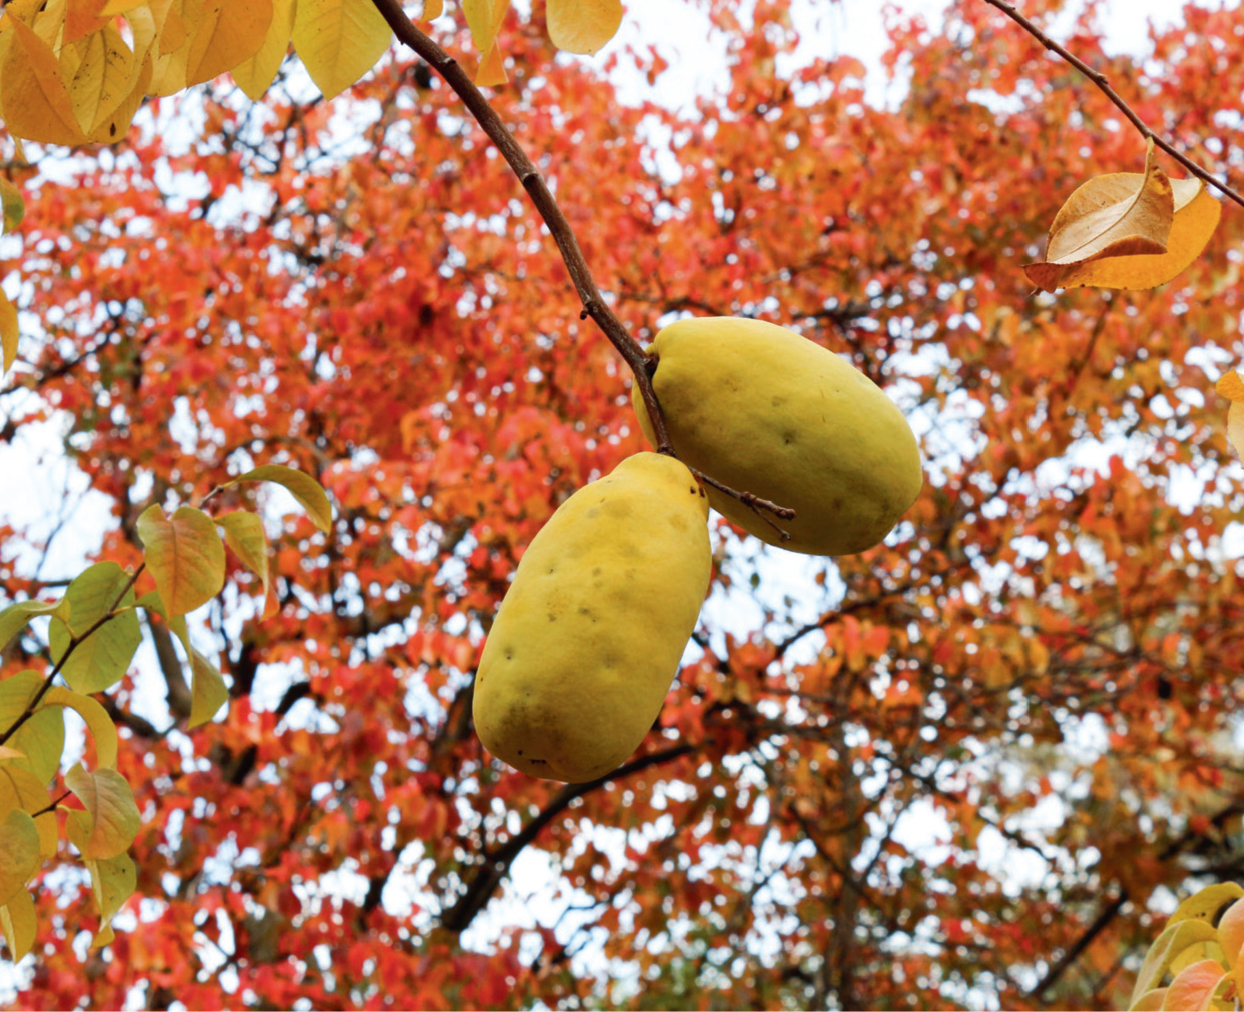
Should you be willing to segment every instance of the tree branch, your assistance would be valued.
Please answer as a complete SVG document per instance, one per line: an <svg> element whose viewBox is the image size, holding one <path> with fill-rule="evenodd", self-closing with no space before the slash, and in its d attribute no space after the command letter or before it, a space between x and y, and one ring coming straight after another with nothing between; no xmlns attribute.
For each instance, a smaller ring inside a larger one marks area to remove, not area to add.
<svg viewBox="0 0 1244 1012"><path fill-rule="evenodd" d="M592 318L632 370L653 426L657 452L677 457L670 440L667 423L651 382L656 365L605 302L593 278L575 234L541 174L495 110L458 63L409 19L398 0L371 0L400 41L426 61L456 93L514 172L555 240L583 307L580 319ZM697 478L741 502L758 514L764 509L787 521L794 518L794 511L773 504L746 491L740 492L718 483L692 468ZM778 527L784 541L790 536Z"/></svg>
<svg viewBox="0 0 1244 1012"><path fill-rule="evenodd" d="M558 793L553 800L516 835L498 850L484 855L485 863L468 885L467 890L441 918L442 927L454 932L461 932L467 928L475 916L487 903L496 887L504 880L513 861L524 848L536 839L540 832L569 807L572 801L592 792L608 782L620 779L645 769L693 753L694 745L682 744L643 756L594 781L580 784L569 784Z"/></svg>
<svg viewBox="0 0 1244 1012"><path fill-rule="evenodd" d="M1244 207L1244 197L1177 150L1174 146L1150 128L1130 106L1110 85L1107 77L1089 66L1050 37L1006 0L983 0L1018 24L1046 48L1056 54L1089 78L1121 112L1145 139L1152 139L1155 144L1182 165L1195 176Z"/></svg>

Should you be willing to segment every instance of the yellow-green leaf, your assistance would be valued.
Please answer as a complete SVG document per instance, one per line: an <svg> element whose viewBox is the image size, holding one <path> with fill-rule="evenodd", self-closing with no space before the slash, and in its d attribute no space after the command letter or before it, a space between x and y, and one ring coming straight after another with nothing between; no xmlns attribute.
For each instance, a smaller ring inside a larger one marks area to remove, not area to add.
<svg viewBox="0 0 1244 1012"><path fill-rule="evenodd" d="M294 47L312 79L326 99L331 99L358 80L372 68L386 50L391 39L391 30L380 13L369 0L300 0L296 5L292 34Z"/></svg>
<svg viewBox="0 0 1244 1012"><path fill-rule="evenodd" d="M24 217L25 208L24 199L20 191L14 184L4 177L0 177L0 215L2 215L2 232L11 232L19 226Z"/></svg>
<svg viewBox="0 0 1244 1012"><path fill-rule="evenodd" d="M34 141L71 146L84 143L86 138L76 119L70 94L60 74L59 62L49 46L27 24L16 18L6 20L11 38L0 72L3 83L3 116L7 130L15 136Z"/></svg>
<svg viewBox="0 0 1244 1012"><path fill-rule="evenodd" d="M255 54L230 70L233 79L252 101L259 101L270 86L289 48L293 29L295 4L294 0L274 0L272 17L260 48Z"/></svg>
<svg viewBox="0 0 1244 1012"><path fill-rule="evenodd" d="M228 700L228 691L220 671L198 651L191 648L189 649L192 671L192 705L187 728L193 728L210 721Z"/></svg>
<svg viewBox="0 0 1244 1012"><path fill-rule="evenodd" d="M17 358L19 334L17 308L9 299L2 289L0 289L0 358L2 358L3 371L7 372Z"/></svg>
<svg viewBox="0 0 1244 1012"><path fill-rule="evenodd" d="M39 838L41 858L50 858L55 856L58 838L58 826L53 812L44 812L51 801L45 782L29 770L13 764L2 764L0 768L0 817L6 816L10 811L17 810L25 811L33 816L38 812L44 813L34 819Z"/></svg>
<svg viewBox="0 0 1244 1012"><path fill-rule="evenodd" d="M316 527L325 532L331 531L332 517L331 507L323 489L317 481L301 471L278 465L263 465L242 475L228 484L232 485L244 481L269 481L285 487L305 509Z"/></svg>
<svg viewBox="0 0 1244 1012"><path fill-rule="evenodd" d="M51 656L55 664L66 658L60 672L73 690L86 694L105 690L123 677L141 641L141 631L134 605L131 577L116 562L104 562L92 566L72 581L64 597L70 607L71 622L65 622L55 615L49 630ZM84 639L65 657L72 636L82 636L97 622L110 613L114 606L121 610Z"/></svg>
<svg viewBox="0 0 1244 1012"><path fill-rule="evenodd" d="M76 764L65 776L65 784L81 801L90 820L89 834L75 842L85 860L98 860L116 857L128 849L141 827L141 818L128 783L119 773L112 769L87 770L80 764Z"/></svg>
<svg viewBox="0 0 1244 1012"><path fill-rule="evenodd" d="M1166 254L1174 217L1175 204L1172 183L1156 163L1153 144L1149 145L1145 173L1116 173L1093 178L1072 193L1051 224L1045 261L1024 265L1028 280L1046 290L1087 285L1103 285L1112 276L1100 263L1115 258Z"/></svg>
<svg viewBox="0 0 1244 1012"><path fill-rule="evenodd" d="M262 45L273 17L273 0L208 0L194 12L197 16L192 28L186 63L186 85L190 86L207 81L230 70L253 56Z"/></svg>
<svg viewBox="0 0 1244 1012"><path fill-rule="evenodd" d="M0 927L9 950L9 959L13 963L20 961L33 947L37 931L37 922L34 901L24 888L14 893L6 904L0 907Z"/></svg>
<svg viewBox="0 0 1244 1012"><path fill-rule="evenodd" d="M47 784L58 772L65 741L64 720L59 710L48 710L41 707L9 738L7 744L23 754L24 758L5 760L5 767L18 767L28 770L43 784ZM0 735L12 727L43 684L43 679L36 671L26 670L0 682Z"/></svg>
<svg viewBox="0 0 1244 1012"><path fill-rule="evenodd" d="M94 947L108 943L113 937L109 922L121 909L136 888L136 867L129 855L124 853L109 859L88 860L87 864L92 880L92 892L100 912L101 929L93 943Z"/></svg>
<svg viewBox="0 0 1244 1012"><path fill-rule="evenodd" d="M1244 897L1244 887L1234 882L1229 881L1209 886L1188 897L1179 905L1167 924L1168 929L1172 926L1187 920L1197 920L1216 926L1219 912L1225 912L1226 908L1235 901Z"/></svg>
<svg viewBox="0 0 1244 1012"><path fill-rule="evenodd" d="M54 687L45 695L41 709L35 713L36 719L45 709L68 707L78 713L87 726L95 745L97 762L102 767L115 768L118 744L116 728L111 719L101 705L91 698L61 687Z"/></svg>
<svg viewBox="0 0 1244 1012"><path fill-rule="evenodd" d="M225 570L225 551L211 518L201 510L185 506L178 508L171 518L166 517L160 505L153 505L143 512L137 523L138 533L144 544L146 563L154 578L162 601L170 616L184 614L204 604L223 588Z"/></svg>
<svg viewBox="0 0 1244 1012"><path fill-rule="evenodd" d="M26 884L38 869L41 863L39 835L31 815L19 809L13 809L0 823L0 904L8 904L15 893L24 890Z"/></svg>
<svg viewBox="0 0 1244 1012"><path fill-rule="evenodd" d="M250 570L261 578L265 603L269 600L270 581L268 559L268 544L262 521L254 514L247 511L236 511L216 517L216 523L224 529L226 544Z"/></svg>
<svg viewBox="0 0 1244 1012"><path fill-rule="evenodd" d="M55 615L63 621L68 622L70 617L70 602L63 596L59 601L52 602L32 601L24 601L11 605L0 612L0 649L4 648L17 633L24 629L31 619L38 616Z"/></svg>
<svg viewBox="0 0 1244 1012"><path fill-rule="evenodd" d="M613 38L620 26L623 12L620 0L547 0L547 22L550 39L559 49L576 54L593 54Z"/></svg>

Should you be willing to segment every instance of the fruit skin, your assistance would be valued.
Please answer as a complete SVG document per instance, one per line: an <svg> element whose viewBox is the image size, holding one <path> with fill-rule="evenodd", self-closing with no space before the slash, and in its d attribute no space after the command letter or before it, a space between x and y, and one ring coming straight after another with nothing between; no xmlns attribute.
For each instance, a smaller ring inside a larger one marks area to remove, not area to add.
<svg viewBox="0 0 1244 1012"><path fill-rule="evenodd" d="M472 709L478 736L488 750L520 770L534 776L569 782L591 781L617 768L640 744L658 716L696 622L711 576L711 551L707 529L708 501L700 484L683 464L668 456L644 452L624 460L610 475L580 489L557 510L528 546L491 629L478 668Z"/></svg>
<svg viewBox="0 0 1244 1012"><path fill-rule="evenodd" d="M796 511L795 521L776 520L792 537L784 543L771 525L743 504L709 487L710 505L762 541L800 553L831 556L861 552L879 543L915 500L924 481L916 439L900 410L871 380L836 355L789 330L763 321L727 317L684 319L661 330L648 350L659 358L653 381L676 453L686 464L738 491L746 491ZM637 385L632 399L641 427L651 443L657 443Z"/></svg>

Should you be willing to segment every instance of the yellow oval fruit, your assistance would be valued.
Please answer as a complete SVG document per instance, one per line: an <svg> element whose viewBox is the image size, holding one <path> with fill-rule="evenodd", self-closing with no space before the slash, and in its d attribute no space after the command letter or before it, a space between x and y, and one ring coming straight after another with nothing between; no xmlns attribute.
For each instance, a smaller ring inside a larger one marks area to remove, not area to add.
<svg viewBox="0 0 1244 1012"><path fill-rule="evenodd" d="M683 319L661 330L648 350L659 358L653 381L676 453L686 464L738 491L749 492L797 512L795 521L774 520L792 537L784 542L773 527L742 503L709 487L710 504L740 527L768 543L801 553L831 556L861 552L879 543L918 496L923 478L917 441L900 410L871 380L836 355L787 329L761 321L736 318ZM642 429L655 446L651 423L636 385L632 400Z"/></svg>
<svg viewBox="0 0 1244 1012"><path fill-rule="evenodd" d="M658 716L696 622L710 579L711 552L707 530L708 500L688 467L668 456L644 452L626 459L609 475L579 490L557 510L528 546L492 627L478 667L473 706L477 735L488 750L517 769L535 776L569 782L591 781L617 768L640 744Z"/></svg>

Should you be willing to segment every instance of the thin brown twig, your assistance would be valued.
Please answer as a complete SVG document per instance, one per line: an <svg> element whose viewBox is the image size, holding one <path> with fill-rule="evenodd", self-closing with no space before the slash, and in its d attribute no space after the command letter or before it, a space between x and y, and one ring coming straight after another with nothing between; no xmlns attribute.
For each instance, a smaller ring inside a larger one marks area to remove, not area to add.
<svg viewBox="0 0 1244 1012"><path fill-rule="evenodd" d="M80 635L71 637L64 653L44 679L43 683L28 703L13 725L0 734L0 745L4 745L34 714L42 700L53 686L54 681L75 649L84 642L106 623L115 617L117 608L136 582L145 567L145 563L139 565L119 593L109 609Z"/></svg>
<svg viewBox="0 0 1244 1012"><path fill-rule="evenodd" d="M983 0L1018 24L1046 48L1055 53L1090 79L1146 139L1151 139L1156 145L1186 168L1192 174L1240 205L1244 207L1244 196L1216 178L1198 164L1180 152L1169 142L1150 128L1120 95L1110 86L1108 78L1088 65L1050 37L1006 0Z"/></svg>
<svg viewBox="0 0 1244 1012"><path fill-rule="evenodd" d="M371 0L399 40L427 62L454 91L517 176L556 243L583 306L580 319L591 317L630 367L652 423L657 452L677 457L671 444L667 423L652 384L655 363L607 304L596 285L575 234L541 174L495 110L459 64L407 17L399 0ZM750 493L737 491L713 481L714 487L758 512L765 509L784 519L794 519L794 511L773 504ZM784 540L790 536L778 529Z"/></svg>

